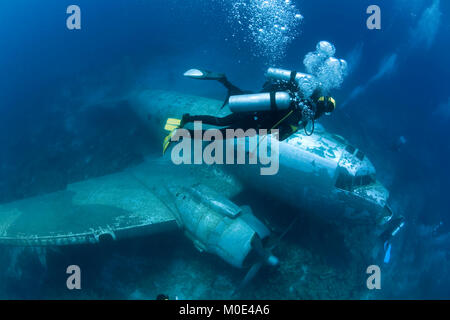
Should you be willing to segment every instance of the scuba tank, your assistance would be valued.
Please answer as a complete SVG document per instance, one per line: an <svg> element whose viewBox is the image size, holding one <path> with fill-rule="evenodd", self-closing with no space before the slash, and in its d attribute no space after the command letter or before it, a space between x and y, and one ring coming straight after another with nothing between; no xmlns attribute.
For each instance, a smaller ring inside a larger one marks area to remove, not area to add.
<svg viewBox="0 0 450 320"><path fill-rule="evenodd" d="M315 77L309 74L302 73L283 69L275 68L269 68L266 72L265 77L272 80L291 82L298 88L305 98L309 98L311 96L318 86L318 83Z"/></svg>
<svg viewBox="0 0 450 320"><path fill-rule="evenodd" d="M308 79L312 82L315 78L311 75L294 71L276 68L268 68L268 69L265 74L267 78L276 80L285 81L290 81L294 80L299 81L303 79Z"/></svg>
<svg viewBox="0 0 450 320"><path fill-rule="evenodd" d="M254 112L261 111L280 110L284 110L289 109L293 102L293 100L288 92L269 92L265 93L251 94L239 95L235 95L230 97L228 102L230 110L233 112Z"/></svg>

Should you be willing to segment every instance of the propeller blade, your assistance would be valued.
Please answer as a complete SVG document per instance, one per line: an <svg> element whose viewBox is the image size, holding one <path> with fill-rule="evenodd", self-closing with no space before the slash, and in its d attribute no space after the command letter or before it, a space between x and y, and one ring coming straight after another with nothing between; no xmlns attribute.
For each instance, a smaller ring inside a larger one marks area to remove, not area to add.
<svg viewBox="0 0 450 320"><path fill-rule="evenodd" d="M285 230L278 238L274 243L269 249L269 251L271 251L279 245L281 241L289 232L292 228L297 222L299 220L299 216L297 215L290 224Z"/></svg>
<svg viewBox="0 0 450 320"><path fill-rule="evenodd" d="M262 261L254 264L249 270L239 285L235 290L232 295L234 295L239 291L240 291L248 285L255 277L263 265L263 263Z"/></svg>

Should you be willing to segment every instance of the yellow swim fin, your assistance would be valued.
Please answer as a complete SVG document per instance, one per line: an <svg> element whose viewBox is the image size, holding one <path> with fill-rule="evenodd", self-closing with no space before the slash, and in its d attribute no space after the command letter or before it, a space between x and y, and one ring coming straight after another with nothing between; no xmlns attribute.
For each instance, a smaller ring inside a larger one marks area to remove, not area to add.
<svg viewBox="0 0 450 320"><path fill-rule="evenodd" d="M171 142L171 139L176 130L181 127L181 121L180 119L172 118L168 118L167 120L164 128L165 130L171 132L164 138L163 145L163 155L164 155Z"/></svg>
<svg viewBox="0 0 450 320"><path fill-rule="evenodd" d="M181 125L181 121L180 119L172 118L168 118L165 125L164 129L171 132L180 127Z"/></svg>
<svg viewBox="0 0 450 320"><path fill-rule="evenodd" d="M163 145L163 155L164 155L171 142L171 140L173 133L170 133L169 135L164 138Z"/></svg>

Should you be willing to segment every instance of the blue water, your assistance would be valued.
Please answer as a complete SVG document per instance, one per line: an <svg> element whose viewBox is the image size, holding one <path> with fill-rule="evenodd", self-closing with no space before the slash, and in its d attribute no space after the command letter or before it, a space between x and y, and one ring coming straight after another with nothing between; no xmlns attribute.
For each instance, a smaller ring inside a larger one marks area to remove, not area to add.
<svg viewBox="0 0 450 320"><path fill-rule="evenodd" d="M186 69L196 67L225 72L230 80L247 89L258 90L264 81L264 71L269 65L302 71L304 55L313 50L319 40L328 40L336 46L336 56L347 60L350 70L341 87L332 91L338 102L338 110L323 122L327 129L340 134L365 150L377 169L380 180L390 190L393 206L405 216L408 222L403 232L401 246L392 246L389 263L395 270L385 285L382 298L450 298L449 252L450 248L450 216L448 202L450 145L448 141L450 120L450 2L443 0L378 0L382 16L382 30L367 30L365 8L374 3L364 0L342 1L320 0L291 1L304 18L293 32L293 39L279 57L266 56L256 44L250 41L248 32L237 27L230 7L234 0L150 0L80 0L72 1L50 0L18 0L0 2L0 202L7 202L62 189L69 183L114 172L141 161L152 148L149 135L127 108L126 102L109 105L108 101L114 100L136 88L146 87L173 90L221 99L225 96L222 88L212 83L190 81L181 76ZM4 272L0 278L0 298L55 298L64 295L49 272L44 277L52 284L40 290L35 285L15 284L15 278ZM98 282L85 297L81 294L75 297L114 298L145 297L114 287L103 290ZM82 30L67 30L66 25L66 7L75 3L82 9ZM136 262L148 258L141 244L133 242ZM248 297L284 298L272 290L273 296L258 293L257 287ZM23 265L25 277L40 268L25 261ZM126 245L105 251L104 256L127 252ZM127 257L129 271L137 269L144 275L143 267L129 262L134 256L130 253ZM81 260L95 249L80 250L73 254ZM91 272L89 276L96 281L110 282L109 274L98 280ZM164 255L158 257L167 263L178 257ZM400 137L404 137L407 142L396 149ZM128 284L138 279L117 281ZM52 259L48 258L46 264L49 271ZM54 263L63 265L64 257ZM235 271L222 271L233 276ZM154 274L162 271L155 267Z"/></svg>

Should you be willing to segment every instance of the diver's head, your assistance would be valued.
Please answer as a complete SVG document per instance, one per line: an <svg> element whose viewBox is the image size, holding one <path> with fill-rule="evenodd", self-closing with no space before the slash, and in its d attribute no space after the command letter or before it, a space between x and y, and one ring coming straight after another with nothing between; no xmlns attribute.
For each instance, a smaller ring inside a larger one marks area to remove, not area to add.
<svg viewBox="0 0 450 320"><path fill-rule="evenodd" d="M336 102L334 98L325 96L321 96L317 101L317 107L318 111L320 111L326 114L329 114L335 110L336 106Z"/></svg>

